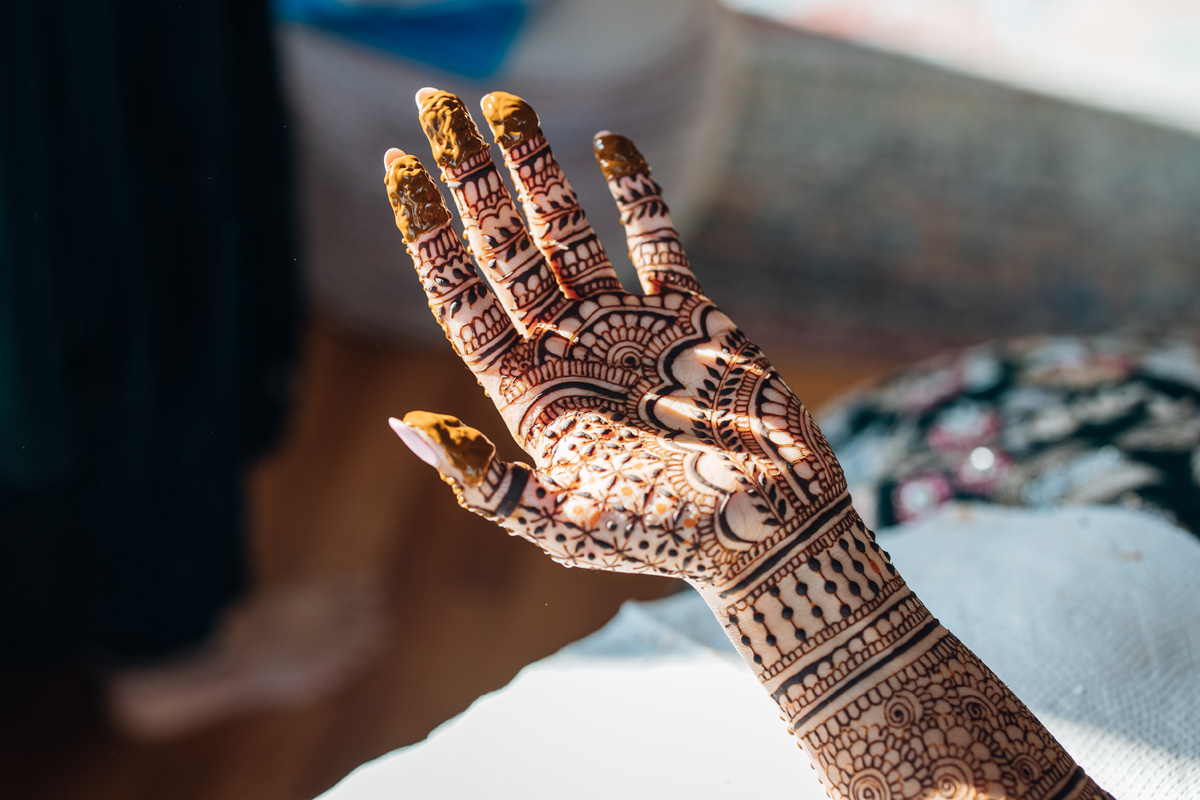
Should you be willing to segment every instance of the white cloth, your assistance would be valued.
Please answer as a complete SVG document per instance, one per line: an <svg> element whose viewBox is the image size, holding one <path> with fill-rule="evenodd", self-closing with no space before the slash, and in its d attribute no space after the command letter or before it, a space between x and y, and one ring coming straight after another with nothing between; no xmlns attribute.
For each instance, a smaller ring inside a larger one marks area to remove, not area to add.
<svg viewBox="0 0 1200 800"><path fill-rule="evenodd" d="M1042 512L960 505L929 521L879 537L910 585L940 619L1001 676L1099 783L1121 800L1200 800L1200 542L1152 516L1118 509L1078 508ZM628 603L604 629L523 670L508 686L481 699L419 743L396 751L356 770L320 800L379 800L396 797L645 798L743 798L754 794L818 800L826 794L767 696L727 641L709 610L690 590L657 603Z"/></svg>

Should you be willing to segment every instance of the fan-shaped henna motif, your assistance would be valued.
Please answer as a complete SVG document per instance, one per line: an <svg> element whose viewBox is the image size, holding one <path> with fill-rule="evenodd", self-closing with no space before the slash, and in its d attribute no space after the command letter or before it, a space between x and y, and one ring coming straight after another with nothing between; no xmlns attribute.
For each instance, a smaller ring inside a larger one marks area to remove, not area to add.
<svg viewBox="0 0 1200 800"><path fill-rule="evenodd" d="M415 157L389 151L386 183L397 221L432 310L451 343L490 395L534 466L503 462L483 435L453 418L418 411L393 424L403 439L450 482L461 504L532 541L562 564L679 576L696 585L782 711L834 798L1022 797L1040 800L1105 797L1011 692L933 618L907 586L852 507L839 463L807 412L757 347L700 291L646 162L626 138L608 133L596 137L596 155L617 203L644 295L625 292L546 142L531 108L513 95L492 93L482 107L516 187L526 220L518 212L466 108L455 96L427 88L418 94L421 122L460 215L479 271L472 265L434 182Z"/></svg>

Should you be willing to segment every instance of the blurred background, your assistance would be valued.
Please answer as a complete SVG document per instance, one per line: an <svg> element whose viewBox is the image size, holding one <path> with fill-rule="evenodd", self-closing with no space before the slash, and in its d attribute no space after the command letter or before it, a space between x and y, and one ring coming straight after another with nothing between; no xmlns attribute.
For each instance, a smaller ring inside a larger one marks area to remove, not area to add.
<svg viewBox="0 0 1200 800"><path fill-rule="evenodd" d="M1194 324L1200 265L1200 9L1171 0L612 0L398 0L366 4L335 0L193 3L6 4L0 14L0 515L5 641L0 653L0 769L6 798L311 798L364 761L416 740L533 661L601 626L625 599L658 597L676 587L663 579L568 571L456 507L451 493L386 430L386 418L417 408L454 414L489 433L507 458L520 457L493 410L431 321L382 192L381 153L392 145L426 156L411 96L424 84L459 92L468 103L498 87L528 98L628 287L635 285L612 204L590 154L591 134L605 127L631 136L656 169L703 287L767 352L809 407L945 348L1007 336ZM172 705L169 719L145 710Z"/></svg>

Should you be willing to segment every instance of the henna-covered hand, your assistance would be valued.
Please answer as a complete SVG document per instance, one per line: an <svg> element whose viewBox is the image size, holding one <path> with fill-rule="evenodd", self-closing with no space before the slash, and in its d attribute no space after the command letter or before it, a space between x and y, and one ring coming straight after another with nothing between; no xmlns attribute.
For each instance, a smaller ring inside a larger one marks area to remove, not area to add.
<svg viewBox="0 0 1200 800"><path fill-rule="evenodd" d="M760 352L700 290L685 258L659 190L640 154L624 136L602 133L595 142L597 156L618 205L644 293L625 292L525 102L497 92L483 99L484 114L496 135L529 223L525 225L463 104L451 94L430 91L420 95L421 120L466 227L466 234L487 282L478 277L430 178L413 155L392 155L386 183L402 231L435 315L458 352L495 402L513 434L531 456L537 469L494 459L480 435L449 420L422 413L407 416L399 431L441 469L465 506L534 541L560 562L612 570L657 572L726 587L817 516L848 509L845 484L836 462L805 410Z"/></svg>
<svg viewBox="0 0 1200 800"><path fill-rule="evenodd" d="M834 798L1020 797L1061 799L1105 797L1003 683L932 617L903 581L854 510L838 463L805 409L761 353L701 291L680 246L662 195L641 155L625 137L605 132L594 140L596 155L619 210L643 293L625 292L540 131L536 116L524 100L499 92L484 97L482 107L518 192L523 220L468 112L456 96L426 88L417 95L421 122L462 219L481 277L457 235L436 184L414 156L390 150L385 181L397 221L435 316L455 349L494 401L535 466L504 462L484 435L450 417L417 411L391 423L403 440L451 483L462 505L529 539L563 564L680 576L696 586L781 709Z"/></svg>

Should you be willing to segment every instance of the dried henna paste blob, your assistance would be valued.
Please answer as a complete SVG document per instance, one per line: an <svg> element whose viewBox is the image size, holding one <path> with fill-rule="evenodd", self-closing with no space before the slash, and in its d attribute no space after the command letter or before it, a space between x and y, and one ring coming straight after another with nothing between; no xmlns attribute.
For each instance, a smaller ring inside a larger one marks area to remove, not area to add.
<svg viewBox="0 0 1200 800"><path fill-rule="evenodd" d="M484 97L481 104L484 116L493 132L497 144L506 150L542 134L536 112L521 98L499 90Z"/></svg>
<svg viewBox="0 0 1200 800"><path fill-rule="evenodd" d="M421 411L413 411L405 415L402 423L421 431L438 443L449 459L453 467L461 473L463 481L469 488L474 488L482 482L491 459L496 452L492 442L480 432L464 425L457 417Z"/></svg>
<svg viewBox="0 0 1200 800"><path fill-rule="evenodd" d="M624 176L650 172L650 168L642 155L627 137L613 133L606 133L597 136L593 143L594 153L605 179L610 182Z"/></svg>
<svg viewBox="0 0 1200 800"><path fill-rule="evenodd" d="M436 162L442 167L457 168L468 158L487 147L467 109L458 97L448 92L439 90L431 93L422 101L419 113L421 127L429 139Z"/></svg>
<svg viewBox="0 0 1200 800"><path fill-rule="evenodd" d="M392 161L385 177L385 183L394 213L396 222L405 242L410 243L449 222L451 218L450 213L439 190L428 173L415 156L407 154Z"/></svg>

